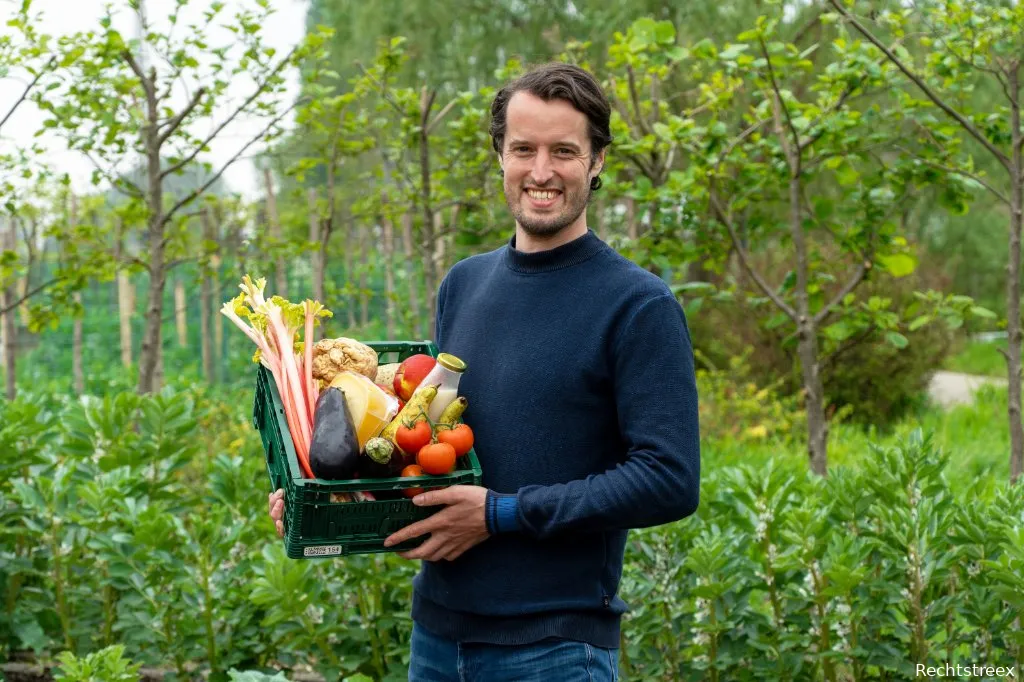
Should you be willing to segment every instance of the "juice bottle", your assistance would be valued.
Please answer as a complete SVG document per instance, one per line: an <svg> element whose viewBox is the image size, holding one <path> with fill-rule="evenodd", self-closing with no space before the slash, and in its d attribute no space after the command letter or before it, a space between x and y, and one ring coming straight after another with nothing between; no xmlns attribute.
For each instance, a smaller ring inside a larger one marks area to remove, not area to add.
<svg viewBox="0 0 1024 682"><path fill-rule="evenodd" d="M440 353L437 357L437 363L419 385L424 386L438 385L437 395L431 402L427 411L429 418L436 422L445 408L458 397L458 387L462 374L466 368L465 362L453 355L446 353Z"/></svg>

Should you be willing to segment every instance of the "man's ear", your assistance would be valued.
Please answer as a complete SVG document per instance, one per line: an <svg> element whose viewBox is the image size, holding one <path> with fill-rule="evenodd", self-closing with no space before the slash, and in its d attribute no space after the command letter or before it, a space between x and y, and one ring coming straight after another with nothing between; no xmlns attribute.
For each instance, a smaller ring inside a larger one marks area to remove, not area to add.
<svg viewBox="0 0 1024 682"><path fill-rule="evenodd" d="M600 151L596 159L593 164L593 177L597 177L603 171L606 155L607 148Z"/></svg>

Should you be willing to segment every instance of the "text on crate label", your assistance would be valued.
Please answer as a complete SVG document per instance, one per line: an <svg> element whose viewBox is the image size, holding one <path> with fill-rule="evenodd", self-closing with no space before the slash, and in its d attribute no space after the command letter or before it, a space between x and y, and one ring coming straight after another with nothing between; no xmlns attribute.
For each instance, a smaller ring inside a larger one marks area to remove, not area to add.
<svg viewBox="0 0 1024 682"><path fill-rule="evenodd" d="M304 547L304 556L317 556L340 555L343 549L341 545L326 545L324 546Z"/></svg>

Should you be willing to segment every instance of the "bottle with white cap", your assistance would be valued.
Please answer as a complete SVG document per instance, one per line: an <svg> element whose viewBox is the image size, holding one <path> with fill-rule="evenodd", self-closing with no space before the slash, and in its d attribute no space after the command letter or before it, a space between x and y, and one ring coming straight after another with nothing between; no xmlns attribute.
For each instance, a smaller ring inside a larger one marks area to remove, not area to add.
<svg viewBox="0 0 1024 682"><path fill-rule="evenodd" d="M429 418L436 422L445 408L458 397L458 388L461 377L466 368L466 363L459 358L449 353L440 353L437 357L437 361L434 367L420 383L420 387L436 385L438 389L437 394L430 404L427 411Z"/></svg>

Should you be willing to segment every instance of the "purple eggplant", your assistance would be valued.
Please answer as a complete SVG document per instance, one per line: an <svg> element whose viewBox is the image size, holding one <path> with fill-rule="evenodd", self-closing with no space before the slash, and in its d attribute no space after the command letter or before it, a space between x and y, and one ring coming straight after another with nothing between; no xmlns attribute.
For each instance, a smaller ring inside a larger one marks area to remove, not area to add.
<svg viewBox="0 0 1024 682"><path fill-rule="evenodd" d="M315 405L314 426L309 455L311 470L316 477L327 480L342 480L352 478L359 463L359 447L356 429L343 392L335 387L328 387L319 397Z"/></svg>

